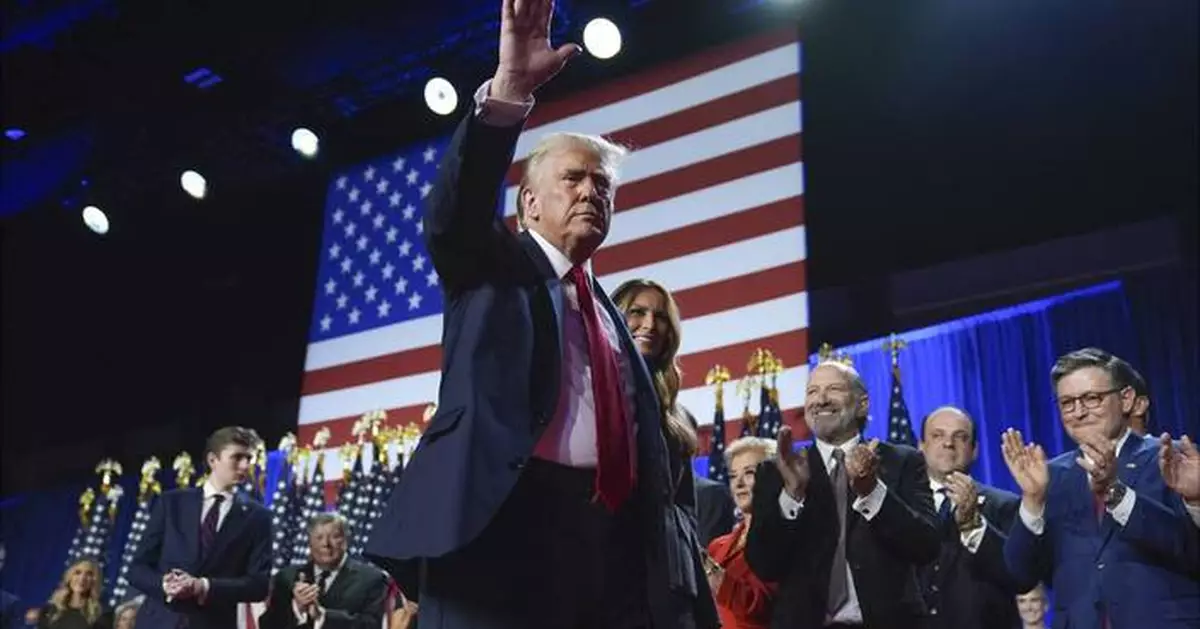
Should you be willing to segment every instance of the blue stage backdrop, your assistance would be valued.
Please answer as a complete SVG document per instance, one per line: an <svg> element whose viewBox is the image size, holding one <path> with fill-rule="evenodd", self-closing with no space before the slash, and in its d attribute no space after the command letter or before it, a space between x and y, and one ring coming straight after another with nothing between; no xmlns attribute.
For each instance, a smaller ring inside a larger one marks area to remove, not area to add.
<svg viewBox="0 0 1200 629"><path fill-rule="evenodd" d="M1191 280L1171 271L1150 274L899 334L908 344L900 359L905 397L914 421L941 404L957 404L967 409L978 421L981 445L976 477L1004 488L1014 488L998 452L997 436L1005 427L1016 426L1055 454L1069 447L1055 409L1047 374L1056 356L1075 348L1096 344L1131 360L1149 381L1152 395L1151 429L1199 435L1197 414L1200 409L1200 345L1197 341L1197 308ZM7 564L0 576L0 585L32 606L46 600L62 572L65 554L77 524L77 500L83 485L12 497L0 501L0 526L8 551ZM882 349L882 338L839 349L851 355L871 393L871 416L867 436L885 438L890 381L889 361ZM123 481L126 494L114 533L111 557L116 561L128 533L137 480L131 472ZM268 457L267 495L271 494L284 462L277 451ZM706 456L695 461L697 474L707 474ZM127 470L139 470L141 461L124 461ZM110 580L117 566L109 564ZM174 455L163 452L164 461Z"/></svg>

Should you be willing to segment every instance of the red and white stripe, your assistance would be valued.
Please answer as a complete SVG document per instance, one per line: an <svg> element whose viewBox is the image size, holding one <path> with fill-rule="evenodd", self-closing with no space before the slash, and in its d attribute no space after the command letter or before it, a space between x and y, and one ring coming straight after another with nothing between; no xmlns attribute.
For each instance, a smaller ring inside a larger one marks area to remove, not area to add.
<svg viewBox="0 0 1200 629"><path fill-rule="evenodd" d="M610 290L629 278L651 278L672 290L684 316L681 358L685 374L680 400L703 423L711 422L715 396L703 379L713 364L722 364L741 376L752 352L760 346L774 351L788 367L778 378L782 408L791 420L802 404L808 354L803 162L801 156L800 46L793 31L771 33L722 47L554 102L537 105L520 138L504 195L506 215L514 222L516 188L528 153L542 135L560 130L601 134L634 149L623 165L611 233L593 263L601 284ZM335 478L341 473L335 447L351 439L350 427L365 411L387 409L390 423L420 421L425 406L436 399L440 364L441 317L437 315L309 345L299 413L299 442L308 444L317 430L327 426L332 432L325 476ZM726 385L727 413L731 419L741 414L733 382Z"/></svg>

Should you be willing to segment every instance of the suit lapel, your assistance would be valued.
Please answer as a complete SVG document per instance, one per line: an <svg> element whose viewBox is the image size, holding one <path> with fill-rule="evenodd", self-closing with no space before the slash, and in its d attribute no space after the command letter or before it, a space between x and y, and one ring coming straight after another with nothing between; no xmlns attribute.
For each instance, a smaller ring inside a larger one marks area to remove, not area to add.
<svg viewBox="0 0 1200 629"><path fill-rule="evenodd" d="M212 557L220 557L230 542L237 538L249 519L249 506L244 498L235 493L229 513L225 517L219 529L207 556L201 559L206 565Z"/></svg>
<svg viewBox="0 0 1200 629"><path fill-rule="evenodd" d="M333 602L339 601L354 579L354 571L357 569L352 560L347 559L332 582L328 585L326 590L320 597L321 603L327 606Z"/></svg>
<svg viewBox="0 0 1200 629"><path fill-rule="evenodd" d="M526 231L522 231L517 238L541 280L541 286L534 300L543 302L533 306L542 310L542 323L552 331L553 347L549 347L544 350L549 360L550 372L554 376L546 390L545 404L549 407L544 411L553 414L557 401L559 384L561 380L561 367L563 342L564 296L561 278L558 277L546 256L537 243ZM535 311L535 326L539 322Z"/></svg>

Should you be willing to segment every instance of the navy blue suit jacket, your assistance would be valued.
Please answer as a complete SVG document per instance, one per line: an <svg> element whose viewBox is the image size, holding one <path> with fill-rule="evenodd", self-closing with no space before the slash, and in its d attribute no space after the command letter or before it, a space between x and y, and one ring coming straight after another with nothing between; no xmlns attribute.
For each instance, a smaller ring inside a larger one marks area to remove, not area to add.
<svg viewBox="0 0 1200 629"><path fill-rule="evenodd" d="M24 617L25 611L22 607L19 599L14 595L0 589L0 629L18 629L25 626Z"/></svg>
<svg viewBox="0 0 1200 629"><path fill-rule="evenodd" d="M254 602L267 599L271 564L271 515L267 508L243 496L237 495L217 534L215 541L206 556L200 557L199 538L203 492L199 487L164 492L154 504L141 543L129 568L128 579L133 586L147 597L139 612L137 623L142 629L176 629L180 616L187 616L189 629L229 629L236 626L237 603ZM197 578L204 577L209 580L209 590L203 606L194 600L167 602L162 587L163 574L178 568Z"/></svg>
<svg viewBox="0 0 1200 629"><path fill-rule="evenodd" d="M438 407L368 543L365 553L390 570L403 585L408 581L392 561L439 557L465 546L482 532L509 494L542 433L553 417L559 393L561 349L562 287L547 258L530 236L513 234L497 213L498 196L522 126L490 127L470 116L460 125L446 153L424 219L424 235L445 295L442 372ZM668 580L666 562L665 510L673 499L658 401L643 361L634 361L639 482L635 494L649 547L648 564L651 601L665 601L666 594L653 590ZM593 291L619 329L622 349L629 356L638 356L623 319L600 286L593 281Z"/></svg>
<svg viewBox="0 0 1200 629"><path fill-rule="evenodd" d="M1135 505L1125 526L1120 526L1108 513L1098 522L1085 470L1077 464L1078 450L1071 450L1049 461L1050 480L1044 516L1045 526L1042 536L1035 536L1018 517L1013 523L1005 549L1005 561L1024 592L1043 580L1053 588L1053 621L1056 628L1101 626L1101 611L1106 609L1111 629L1179 629L1196 627L1200 621L1200 582L1196 581L1200 553L1197 530L1187 514L1180 498L1165 486L1157 464L1158 440L1130 435L1118 456L1119 479L1136 493Z"/></svg>

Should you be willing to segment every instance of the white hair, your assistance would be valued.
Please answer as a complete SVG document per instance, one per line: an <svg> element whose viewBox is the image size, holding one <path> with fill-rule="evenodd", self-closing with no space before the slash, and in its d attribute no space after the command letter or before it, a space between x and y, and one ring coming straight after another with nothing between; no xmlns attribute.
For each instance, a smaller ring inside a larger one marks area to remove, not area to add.
<svg viewBox="0 0 1200 629"><path fill-rule="evenodd" d="M529 187L530 182L539 174L541 164L550 153L568 146L580 147L598 157L602 167L608 174L613 186L617 183L620 165L630 150L601 136L568 132L555 132L543 136L528 154L523 175L519 185L517 197L517 208L518 224L523 226L524 218L524 210L521 191Z"/></svg>
<svg viewBox="0 0 1200 629"><path fill-rule="evenodd" d="M739 438L726 447L725 455L726 465L731 465L734 458L748 452L760 452L764 460L776 458L778 449L777 442L773 440L764 438L749 436Z"/></svg>

